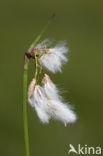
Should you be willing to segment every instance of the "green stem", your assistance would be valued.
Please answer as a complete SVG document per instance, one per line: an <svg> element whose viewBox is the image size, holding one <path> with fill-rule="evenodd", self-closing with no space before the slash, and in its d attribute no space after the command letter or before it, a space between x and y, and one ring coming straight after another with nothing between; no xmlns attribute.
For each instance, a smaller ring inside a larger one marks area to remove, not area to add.
<svg viewBox="0 0 103 156"><path fill-rule="evenodd" d="M28 115L27 110L27 86L28 72L28 63L27 58L25 59L24 70L23 85L23 112L24 126L24 136L25 144L26 156L30 156L29 149L29 143L28 128L28 120L27 113Z"/></svg>
<svg viewBox="0 0 103 156"><path fill-rule="evenodd" d="M35 55L35 79L37 84L37 80L38 70L38 62L36 54Z"/></svg>

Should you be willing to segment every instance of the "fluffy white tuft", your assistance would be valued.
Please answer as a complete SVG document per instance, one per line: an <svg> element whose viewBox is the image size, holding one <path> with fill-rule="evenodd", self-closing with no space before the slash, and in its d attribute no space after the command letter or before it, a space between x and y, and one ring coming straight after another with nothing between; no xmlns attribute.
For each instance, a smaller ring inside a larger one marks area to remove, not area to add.
<svg viewBox="0 0 103 156"><path fill-rule="evenodd" d="M45 74L42 83L43 81L44 86L43 87L48 100L48 104L50 113L52 117L52 118L57 119L63 122L64 124L71 123L75 122L76 118L76 117L75 113L71 110L69 106L67 106L64 102L63 104L62 99L57 88L54 83L50 80L49 76Z"/></svg>
<svg viewBox="0 0 103 156"><path fill-rule="evenodd" d="M65 53L69 52L68 51L68 48L66 46L66 42L62 42L64 41L60 42L53 48L50 48L49 51L49 53L45 53L45 54L41 56L40 60L45 68L46 68L50 71L54 73L58 71L61 71L61 67L63 63L67 62L68 59L67 58L65 55Z"/></svg>
<svg viewBox="0 0 103 156"><path fill-rule="evenodd" d="M76 120L76 116L75 114L68 105L63 102L58 90L54 83L52 82L47 74L44 74L44 77L42 81L43 85L43 87L40 86L36 84L34 86L34 82L35 82L33 79L29 86L29 90L31 94L28 94L28 97L28 101L33 108L35 108L35 109L40 120L44 123L48 123L50 118L56 119L62 122L66 125L66 124L75 122ZM33 95L31 96L29 96L29 95ZM32 89L32 93L31 91Z"/></svg>
<svg viewBox="0 0 103 156"><path fill-rule="evenodd" d="M47 74L44 74L43 80L42 81L44 90L47 97L47 98L52 99L56 99L56 100L60 99L59 92L55 84L52 82Z"/></svg>
<svg viewBox="0 0 103 156"><path fill-rule="evenodd" d="M69 123L72 123L76 121L76 116L74 112L65 104L63 103L59 100L50 100L48 101L50 109L49 108L50 112L50 113L52 117L52 118L62 121L65 125Z"/></svg>
<svg viewBox="0 0 103 156"><path fill-rule="evenodd" d="M32 97L28 97L28 101L33 108L35 108L35 109L40 120L44 123L48 123L49 121L50 115L49 117L48 111L47 98L45 96L43 88L38 85L35 85L34 88Z"/></svg>
<svg viewBox="0 0 103 156"><path fill-rule="evenodd" d="M34 90L33 97L33 103L38 116L43 123L48 123L50 117L48 113L48 112L47 97L46 99L45 94L43 88L38 85L36 85Z"/></svg>
<svg viewBox="0 0 103 156"><path fill-rule="evenodd" d="M35 48L40 49L45 49L43 48L48 47L52 44L52 40L48 39L46 39L41 42L42 43L37 44Z"/></svg>

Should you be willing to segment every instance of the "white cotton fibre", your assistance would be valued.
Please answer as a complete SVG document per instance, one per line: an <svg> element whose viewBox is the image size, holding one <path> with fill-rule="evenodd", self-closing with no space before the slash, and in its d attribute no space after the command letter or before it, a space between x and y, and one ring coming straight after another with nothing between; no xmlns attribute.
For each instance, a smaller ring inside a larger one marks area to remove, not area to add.
<svg viewBox="0 0 103 156"><path fill-rule="evenodd" d="M49 53L45 53L45 54L41 56L40 60L45 68L46 68L50 71L54 73L57 73L55 72L59 71L61 72L61 68L63 63L67 62L68 59L67 58L65 55L65 53L69 52L68 51L68 48L66 47L65 42L61 42L57 44L54 48L50 48L49 51Z"/></svg>

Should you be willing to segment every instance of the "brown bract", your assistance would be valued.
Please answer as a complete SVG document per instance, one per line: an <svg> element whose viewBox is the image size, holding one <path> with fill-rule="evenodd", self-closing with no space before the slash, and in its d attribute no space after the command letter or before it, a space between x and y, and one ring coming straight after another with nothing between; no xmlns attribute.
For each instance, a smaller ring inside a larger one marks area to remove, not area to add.
<svg viewBox="0 0 103 156"><path fill-rule="evenodd" d="M35 53L38 58L40 56L44 53L50 54L51 53L49 49L35 49L37 48L31 50L26 52L25 54L30 60L30 58L34 58L35 60Z"/></svg>

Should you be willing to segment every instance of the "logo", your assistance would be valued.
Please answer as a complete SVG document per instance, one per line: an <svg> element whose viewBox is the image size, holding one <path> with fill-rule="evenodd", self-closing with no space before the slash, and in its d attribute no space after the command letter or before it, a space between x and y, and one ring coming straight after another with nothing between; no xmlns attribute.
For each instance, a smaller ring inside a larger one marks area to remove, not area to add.
<svg viewBox="0 0 103 156"><path fill-rule="evenodd" d="M69 144L69 149L68 154L72 153L86 155L91 154L92 155L97 154L95 155L99 155L103 152L102 151L101 147L97 146L99 147L90 147L87 145L81 146L79 143L76 149L72 144Z"/></svg>

